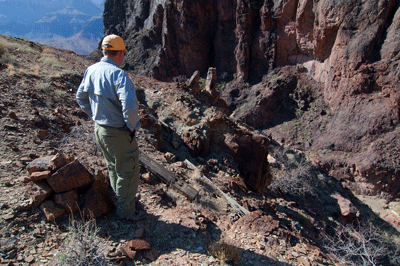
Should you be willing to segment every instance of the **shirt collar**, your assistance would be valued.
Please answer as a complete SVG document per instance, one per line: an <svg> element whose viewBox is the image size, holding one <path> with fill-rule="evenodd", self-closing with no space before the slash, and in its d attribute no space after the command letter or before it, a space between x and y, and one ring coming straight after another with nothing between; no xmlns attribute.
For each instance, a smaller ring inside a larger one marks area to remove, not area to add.
<svg viewBox="0 0 400 266"><path fill-rule="evenodd" d="M103 62L109 63L114 65L118 67L119 68L118 64L114 61L106 57L102 57L100 61Z"/></svg>

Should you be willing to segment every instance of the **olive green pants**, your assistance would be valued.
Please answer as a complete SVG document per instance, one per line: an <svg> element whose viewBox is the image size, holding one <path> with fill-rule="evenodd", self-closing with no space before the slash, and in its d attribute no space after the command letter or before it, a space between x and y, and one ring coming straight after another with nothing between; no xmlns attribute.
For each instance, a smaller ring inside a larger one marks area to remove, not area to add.
<svg viewBox="0 0 400 266"><path fill-rule="evenodd" d="M129 219L135 212L135 196L137 192L140 174L139 171L139 152L137 143L134 136L133 137L129 131L124 131L117 128L102 126L95 123L95 137L101 149L107 165L111 186L115 192L118 200L116 213L121 218L125 218Z"/></svg>

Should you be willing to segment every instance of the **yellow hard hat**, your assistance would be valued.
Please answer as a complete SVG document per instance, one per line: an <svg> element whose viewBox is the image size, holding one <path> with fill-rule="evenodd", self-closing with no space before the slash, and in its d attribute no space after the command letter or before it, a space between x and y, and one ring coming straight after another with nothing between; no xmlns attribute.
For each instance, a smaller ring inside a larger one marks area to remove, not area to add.
<svg viewBox="0 0 400 266"><path fill-rule="evenodd" d="M123 51L127 52L124 42L122 38L114 34L104 37L102 43L102 49L107 50L119 51Z"/></svg>

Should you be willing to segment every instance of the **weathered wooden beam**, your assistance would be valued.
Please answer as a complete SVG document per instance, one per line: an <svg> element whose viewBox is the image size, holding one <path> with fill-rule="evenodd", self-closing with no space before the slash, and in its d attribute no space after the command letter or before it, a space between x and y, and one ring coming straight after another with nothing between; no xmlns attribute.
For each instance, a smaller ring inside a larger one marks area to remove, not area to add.
<svg viewBox="0 0 400 266"><path fill-rule="evenodd" d="M185 196L191 200L195 199L199 192L195 189L176 176L171 172L166 169L160 164L148 156L148 155L141 151L139 156L139 160L142 165L149 171L153 174L163 182L173 187L184 194Z"/></svg>
<svg viewBox="0 0 400 266"><path fill-rule="evenodd" d="M241 216L247 215L250 214L250 211L249 211L243 207L237 202L227 194L225 193L216 185L208 178L204 175L202 174L200 175L204 180L208 181L207 183L209 184L224 197L229 204L231 208L232 208ZM186 159L185 161L188 166L194 170L196 170L200 173L201 173L193 163Z"/></svg>

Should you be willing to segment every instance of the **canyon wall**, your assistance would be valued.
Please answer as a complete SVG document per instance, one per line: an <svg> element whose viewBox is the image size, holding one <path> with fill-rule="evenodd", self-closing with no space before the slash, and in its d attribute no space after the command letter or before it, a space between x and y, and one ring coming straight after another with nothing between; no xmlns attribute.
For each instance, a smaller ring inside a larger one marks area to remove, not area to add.
<svg viewBox="0 0 400 266"><path fill-rule="evenodd" d="M279 113L277 106L287 101L286 111L295 109L308 110L302 107L292 94L299 85L304 83L304 76L318 84L314 88L319 99L323 102L323 110L318 110L325 121L313 125L319 127L309 134L310 142L302 148L312 151L328 151L319 154L321 167L337 178L366 184L353 189L365 194L376 194L386 190L386 197L394 197L400 190L400 124L400 2L395 0L217 0L186 1L182 0L107 0L105 4L104 22L105 34L113 33L120 34L126 41L129 52L124 68L168 82L178 76L190 77L196 69L204 76L210 66L217 69L219 80L247 82L258 85L253 98L264 97L255 101L252 107L235 113L232 117L259 129L272 128L280 121L270 122L277 117L282 117L282 123L299 116ZM242 89L238 91L227 86L224 96L232 112L238 107L237 97L243 102L251 95L251 90ZM282 74L277 82L271 74L275 72ZM295 70L278 72L288 67Z"/></svg>

